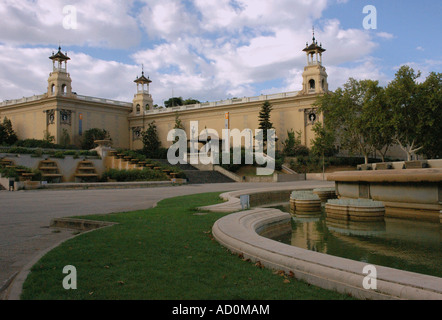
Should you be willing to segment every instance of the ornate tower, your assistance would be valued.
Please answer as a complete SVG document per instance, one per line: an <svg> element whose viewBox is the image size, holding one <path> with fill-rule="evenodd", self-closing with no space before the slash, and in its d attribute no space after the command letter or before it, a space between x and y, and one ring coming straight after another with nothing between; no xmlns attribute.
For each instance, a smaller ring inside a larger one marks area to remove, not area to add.
<svg viewBox="0 0 442 320"><path fill-rule="evenodd" d="M142 72L142 76L138 78L134 81L137 85L137 93L134 98L133 103L133 114L137 115L144 114L144 110L149 110L153 108L153 100L151 95L149 92L149 86L152 82L148 77L146 78L144 74L144 69Z"/></svg>
<svg viewBox="0 0 442 320"><path fill-rule="evenodd" d="M313 29L313 41L310 46L307 42L306 47L303 51L306 52L307 58L307 65L304 69L303 76L303 90L302 90L304 94L318 94L328 92L328 84L327 80L328 76L326 72L326 68L322 64L322 53L326 51L322 46L322 44L317 45L319 44L315 38L315 34Z"/></svg>
<svg viewBox="0 0 442 320"><path fill-rule="evenodd" d="M51 59L53 63L53 72L51 72L48 81L48 90L47 92L48 96L70 96L72 93L72 87L71 85L72 81L68 72L67 71L67 61L71 59L65 54L61 53L61 47L59 47L58 53L52 55L49 59Z"/></svg>

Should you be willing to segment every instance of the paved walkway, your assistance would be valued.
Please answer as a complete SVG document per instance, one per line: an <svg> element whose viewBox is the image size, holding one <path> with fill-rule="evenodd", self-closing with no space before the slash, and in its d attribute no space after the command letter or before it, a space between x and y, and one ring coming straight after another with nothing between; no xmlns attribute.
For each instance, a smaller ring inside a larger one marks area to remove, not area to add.
<svg viewBox="0 0 442 320"><path fill-rule="evenodd" d="M210 192L232 191L236 190L287 186L312 188L330 185L330 182L312 181L302 181L286 183L235 183L192 185L183 186L135 189L59 190L55 191L47 190L25 191L16 192L0 191L0 290L6 286L15 275L25 268L28 264L38 258L45 252L62 241L72 237L72 231L55 232L49 228L50 221L54 218L69 217L82 215L103 214L118 212L126 212L151 208L154 204L163 199L177 196Z"/></svg>

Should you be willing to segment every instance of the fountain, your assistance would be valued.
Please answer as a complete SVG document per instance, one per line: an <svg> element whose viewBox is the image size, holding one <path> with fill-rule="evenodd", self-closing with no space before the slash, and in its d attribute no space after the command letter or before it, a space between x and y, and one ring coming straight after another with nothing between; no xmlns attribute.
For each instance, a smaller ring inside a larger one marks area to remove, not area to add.
<svg viewBox="0 0 442 320"><path fill-rule="evenodd" d="M383 170L365 171L343 172L335 173L329 176L327 180L335 181L337 196L341 199L370 199L383 202L385 206L385 217L417 220L440 223L442 219L440 215L442 208L442 168L436 166L442 165L442 160L433 160L428 162L433 167L420 169L403 169ZM394 167L399 167L394 162Z"/></svg>

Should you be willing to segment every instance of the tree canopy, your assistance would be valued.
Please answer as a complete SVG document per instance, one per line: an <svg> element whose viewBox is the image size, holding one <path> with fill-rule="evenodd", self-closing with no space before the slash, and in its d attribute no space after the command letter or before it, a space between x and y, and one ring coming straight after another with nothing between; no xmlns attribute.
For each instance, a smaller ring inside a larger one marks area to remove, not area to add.
<svg viewBox="0 0 442 320"><path fill-rule="evenodd" d="M187 105L199 104L201 102L197 100L192 98L184 99L181 97L173 97L166 101L165 102L165 107L168 108Z"/></svg>
<svg viewBox="0 0 442 320"><path fill-rule="evenodd" d="M397 143L404 151L410 161L413 155L419 153L431 158L439 158L442 154L442 97L441 74L432 72L423 83L417 83L421 75L408 66L402 66L396 74L394 80L389 83L387 87L381 87L377 81L369 80L356 80L351 78L343 86L335 91L319 97L315 104L324 115L324 125L322 134L333 133L335 137L335 143L351 153L364 155L367 164L369 155L378 152L384 161L388 148ZM327 145L330 145L331 137L327 137ZM315 132L321 133L319 126Z"/></svg>
<svg viewBox="0 0 442 320"><path fill-rule="evenodd" d="M388 85L386 89L388 105L391 110L392 123L394 128L394 141L406 152L408 161L416 153L423 153L429 157L438 157L442 156L441 148L441 129L442 97L441 74L431 73L423 83L418 83L417 80L421 76L420 72L416 72L408 66L404 66L399 69L394 80Z"/></svg>
<svg viewBox="0 0 442 320"><path fill-rule="evenodd" d="M274 129L273 124L270 120L271 116L271 112L273 108L269 101L265 101L263 104L259 113L259 118L258 116L259 122L259 129L263 129L263 138L265 144L267 141L267 130Z"/></svg>
<svg viewBox="0 0 442 320"><path fill-rule="evenodd" d="M374 141L379 132L373 123L372 114L372 109L378 104L382 105L383 93L383 88L379 86L378 81L366 80L357 81L351 77L343 88L339 88L333 93L320 97L316 104L319 108L320 112L324 112L325 126L328 128L334 128L336 139L343 149L350 151L351 153L363 155L367 164L368 162L368 156L376 150Z"/></svg>
<svg viewBox="0 0 442 320"><path fill-rule="evenodd" d="M156 125L154 120L153 122L149 123L148 127L146 131L142 133L143 148L143 152L147 157L151 158L155 158L158 153L158 152L161 147L161 143L158 136L157 126Z"/></svg>
<svg viewBox="0 0 442 320"><path fill-rule="evenodd" d="M84 132L83 138L81 144L81 148L85 150L90 150L96 148L98 145L94 143L97 140L111 140L109 133L104 129L94 128L93 128Z"/></svg>
<svg viewBox="0 0 442 320"><path fill-rule="evenodd" d="M18 138L16 134L13 129L11 120L9 120L6 116L3 121L0 125L0 145L12 145L18 141Z"/></svg>

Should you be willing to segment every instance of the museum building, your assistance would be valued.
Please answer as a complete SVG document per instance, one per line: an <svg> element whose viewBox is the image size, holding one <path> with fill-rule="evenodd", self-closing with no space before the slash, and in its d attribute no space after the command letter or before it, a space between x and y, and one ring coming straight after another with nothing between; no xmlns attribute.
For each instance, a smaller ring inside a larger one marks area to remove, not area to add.
<svg viewBox="0 0 442 320"><path fill-rule="evenodd" d="M166 140L170 130L174 129L177 115L183 124L186 132L190 137L190 122L197 122L199 130L210 128L222 133L222 129L259 129L258 116L264 102L269 101L272 106L271 119L280 143L287 135L287 131L302 132L301 139L303 144L310 147L314 134L311 127L322 118L313 105L319 95L328 92L328 86L326 69L323 65L322 55L326 51L313 35L312 43L303 49L307 57L307 63L304 69L302 90L298 92L290 92L253 97L237 98L221 101L203 103L169 108L154 108L154 101L150 92L151 79L145 76L143 70L142 75L135 80L136 90L132 103L79 95L72 90L72 80L67 68L70 58L60 48L48 58L52 61L52 71L49 75L46 93L25 98L0 102L0 119L7 118L11 120L14 130L20 139L43 139L45 134L55 137L55 143L60 143L63 133L68 133L72 144L79 144L85 131L94 128L104 129L109 132L114 148L142 149L142 133L151 122L155 121L160 139L164 147L168 147L173 143Z"/></svg>

